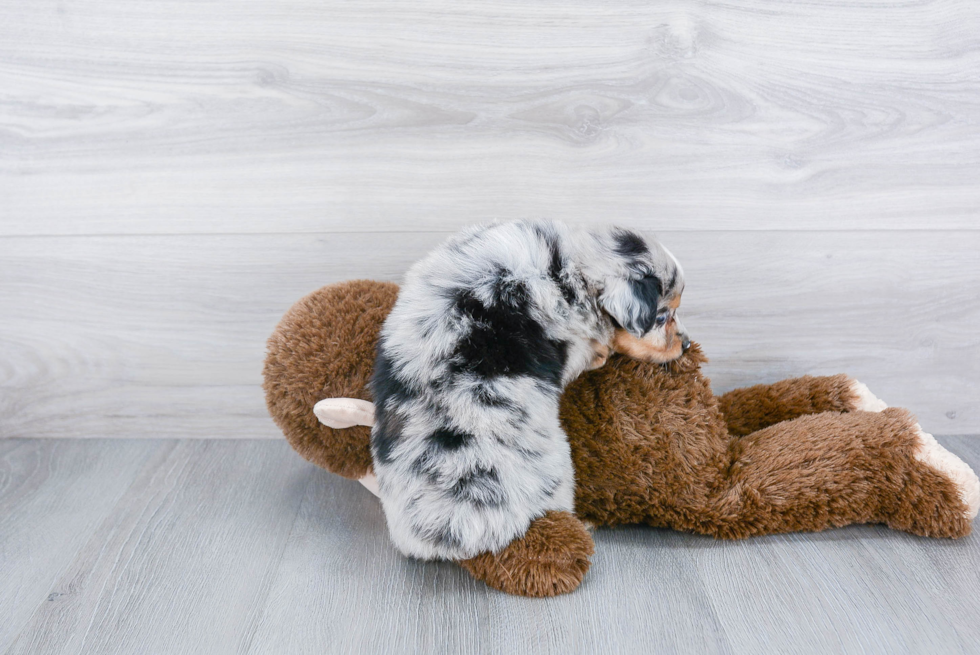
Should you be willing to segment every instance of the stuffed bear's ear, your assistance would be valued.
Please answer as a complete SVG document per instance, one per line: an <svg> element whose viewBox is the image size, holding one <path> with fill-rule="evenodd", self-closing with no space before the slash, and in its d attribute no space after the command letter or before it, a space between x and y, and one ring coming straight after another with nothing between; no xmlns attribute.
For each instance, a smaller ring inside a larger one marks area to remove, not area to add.
<svg viewBox="0 0 980 655"><path fill-rule="evenodd" d="M642 338L652 327L656 318L661 289L660 279L653 275L648 275L638 279L620 279L608 285L600 297L600 302L604 310L609 313L620 326L635 337Z"/></svg>
<svg viewBox="0 0 980 655"><path fill-rule="evenodd" d="M364 400L352 398L328 398L315 403L313 410L320 423L335 429L340 429L355 426L373 426L375 421L375 411L374 404Z"/></svg>

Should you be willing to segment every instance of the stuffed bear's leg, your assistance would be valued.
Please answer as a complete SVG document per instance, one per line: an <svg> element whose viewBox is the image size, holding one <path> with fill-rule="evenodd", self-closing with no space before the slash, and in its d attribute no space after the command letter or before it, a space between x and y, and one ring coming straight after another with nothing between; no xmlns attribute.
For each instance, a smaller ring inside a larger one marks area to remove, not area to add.
<svg viewBox="0 0 980 655"><path fill-rule="evenodd" d="M726 466L719 467L716 478L706 480L703 499L681 507L672 525L725 538L735 538L778 532L818 530L855 523L878 522L919 535L938 537L960 537L969 533L980 502L980 482L967 465L926 435L907 411L893 407L880 413L859 412L846 414L828 413L806 416L760 430L730 443Z"/></svg>
<svg viewBox="0 0 980 655"><path fill-rule="evenodd" d="M499 553L485 553L460 562L474 577L499 590L512 594L536 597L553 596L570 592L578 587L590 565L589 558L594 552L593 541L580 520L570 513L552 511L535 520L523 537L512 542Z"/></svg>
<svg viewBox="0 0 980 655"><path fill-rule="evenodd" d="M785 380L772 384L755 386L733 390L719 397L719 405L728 425L729 432L736 436L743 436L772 425L806 415L829 411L842 412L861 410L868 411L881 411L888 406L873 395L866 386L844 374L822 377L808 376Z"/></svg>

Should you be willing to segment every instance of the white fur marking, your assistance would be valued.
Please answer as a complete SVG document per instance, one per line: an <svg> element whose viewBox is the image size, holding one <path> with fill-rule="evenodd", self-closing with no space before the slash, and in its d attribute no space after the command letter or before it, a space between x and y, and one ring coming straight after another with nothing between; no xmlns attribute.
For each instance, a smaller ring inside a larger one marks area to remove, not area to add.
<svg viewBox="0 0 980 655"><path fill-rule="evenodd" d="M921 426L917 424L919 447L914 455L916 459L948 477L958 489L961 498L967 506L966 519L971 520L977 517L980 508L980 480L970 467L958 457L941 446L931 434L922 431Z"/></svg>

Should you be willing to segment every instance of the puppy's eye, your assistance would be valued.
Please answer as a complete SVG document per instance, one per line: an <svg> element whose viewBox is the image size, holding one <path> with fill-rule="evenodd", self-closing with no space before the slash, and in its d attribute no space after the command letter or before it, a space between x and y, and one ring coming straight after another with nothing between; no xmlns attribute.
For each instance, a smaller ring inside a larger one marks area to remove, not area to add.
<svg viewBox="0 0 980 655"><path fill-rule="evenodd" d="M669 313L664 313L657 316L655 320L655 327L662 327L667 321L669 317Z"/></svg>

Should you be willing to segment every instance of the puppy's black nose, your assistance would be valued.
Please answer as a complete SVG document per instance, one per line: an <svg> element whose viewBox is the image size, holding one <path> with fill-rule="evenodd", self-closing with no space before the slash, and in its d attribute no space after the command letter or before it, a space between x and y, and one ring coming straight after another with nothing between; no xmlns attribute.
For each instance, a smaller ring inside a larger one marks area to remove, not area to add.
<svg viewBox="0 0 980 655"><path fill-rule="evenodd" d="M687 352L690 348L691 346L691 342L688 336L685 335L682 340L682 348L683 352Z"/></svg>

